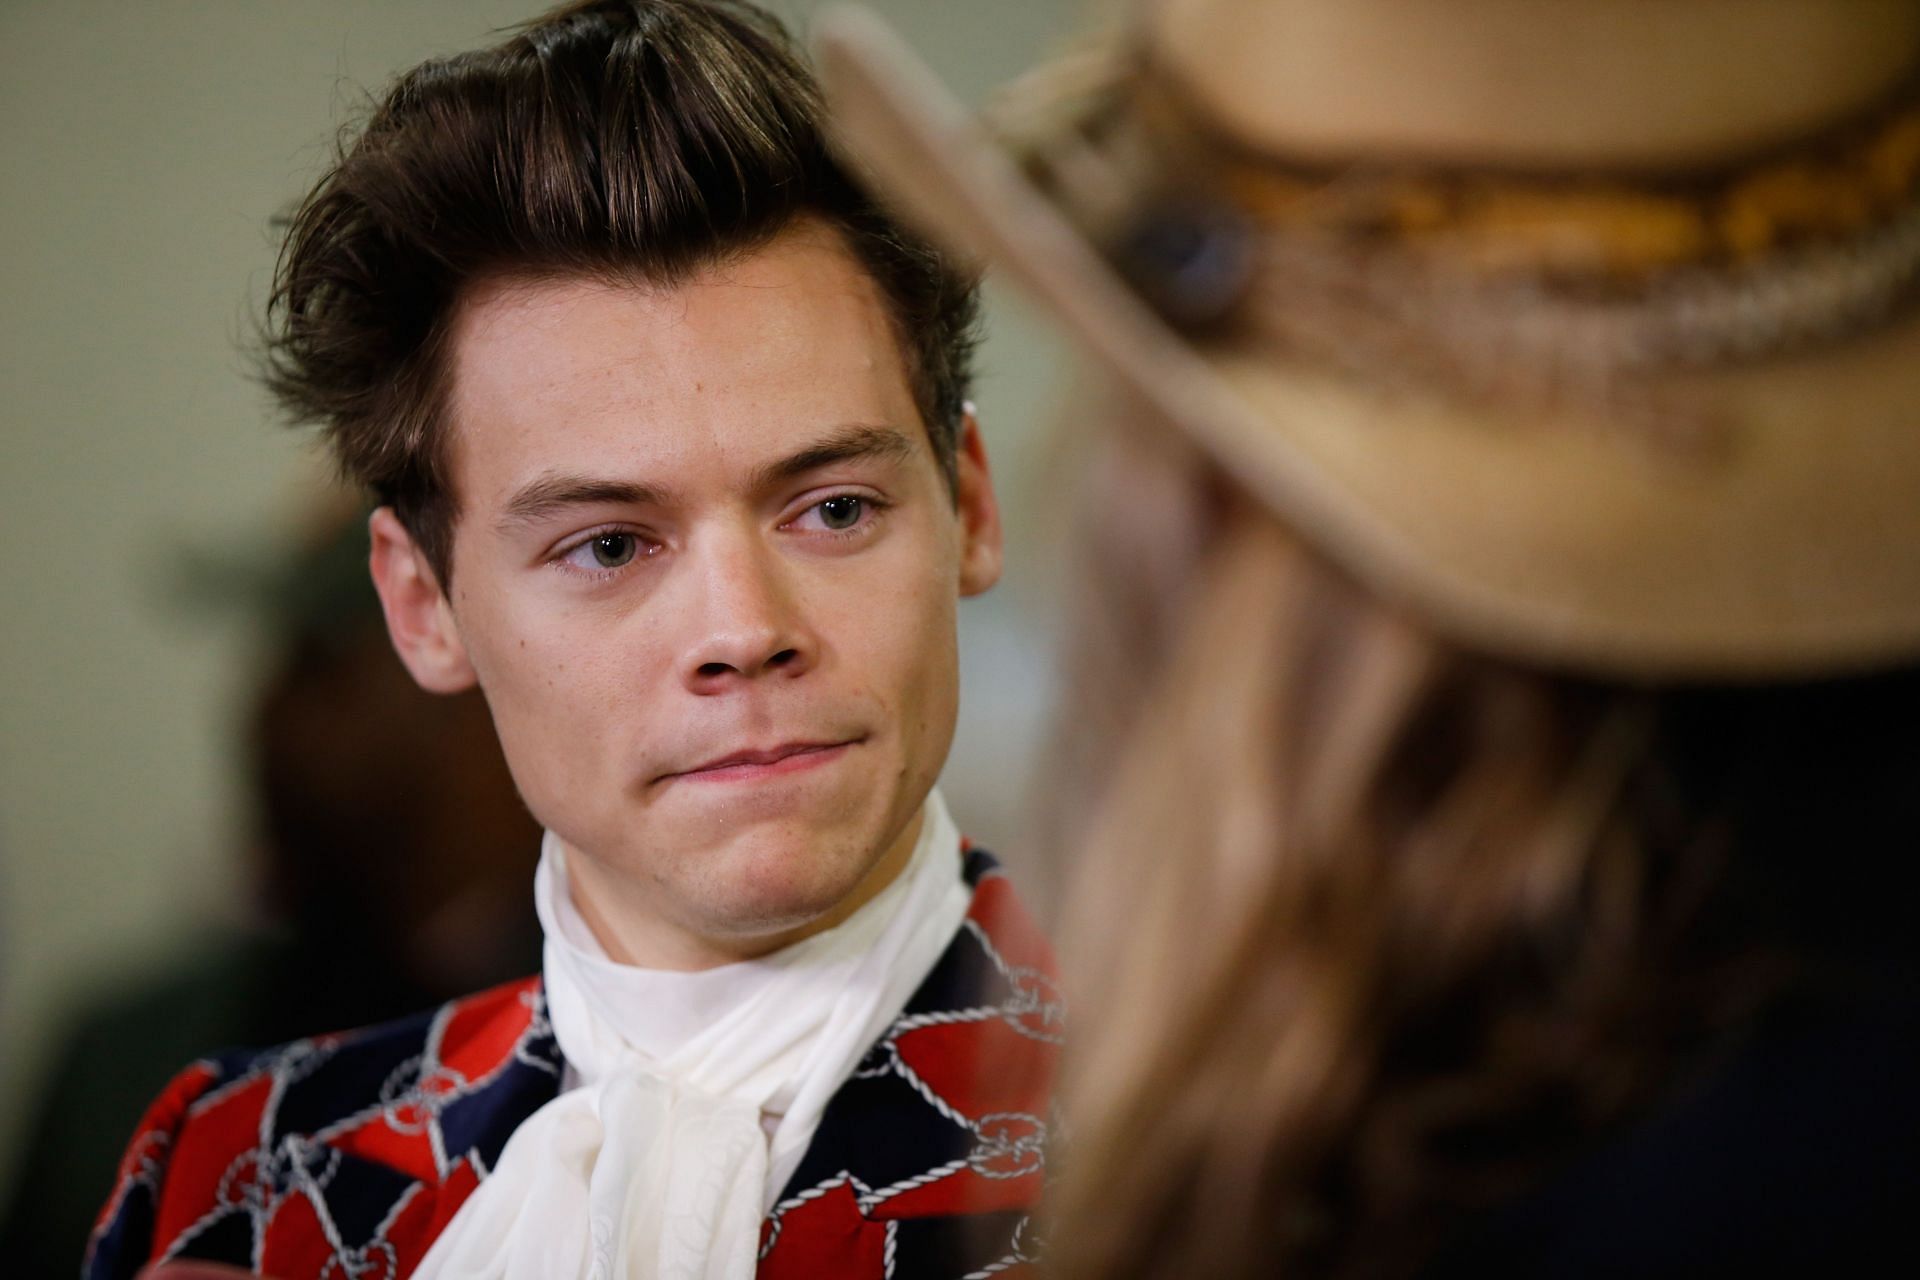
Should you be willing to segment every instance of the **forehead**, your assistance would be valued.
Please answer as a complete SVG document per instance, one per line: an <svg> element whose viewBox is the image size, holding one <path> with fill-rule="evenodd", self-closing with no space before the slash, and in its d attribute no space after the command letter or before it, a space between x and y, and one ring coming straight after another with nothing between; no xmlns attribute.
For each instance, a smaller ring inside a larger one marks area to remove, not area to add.
<svg viewBox="0 0 1920 1280"><path fill-rule="evenodd" d="M831 229L802 223L753 253L704 269L678 284L615 283L587 277L495 280L476 288L457 310L449 349L450 469L463 507L488 507L534 476L557 471L629 475L655 482L673 482L675 473L718 475L753 467L846 424L891 424L924 439L901 348L879 287Z"/></svg>

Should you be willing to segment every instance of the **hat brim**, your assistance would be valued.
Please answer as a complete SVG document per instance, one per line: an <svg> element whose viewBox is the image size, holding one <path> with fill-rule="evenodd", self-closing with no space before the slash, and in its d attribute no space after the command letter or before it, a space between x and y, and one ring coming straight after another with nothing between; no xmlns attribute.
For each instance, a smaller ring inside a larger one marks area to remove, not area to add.
<svg viewBox="0 0 1920 1280"><path fill-rule="evenodd" d="M838 135L892 203L933 238L999 269L1059 319L1106 375L1188 433L1226 471L1349 573L1461 643L1510 657L1638 678L1775 678L1885 665L1920 655L1920 322L1911 317L1841 346L1765 364L1672 376L1666 385L1729 426L1728 455L1701 460L1645 447L1575 415L1562 422L1369 385L1294 360L1195 348L1163 322L886 25L862 10L840 9L820 24L815 46Z"/></svg>

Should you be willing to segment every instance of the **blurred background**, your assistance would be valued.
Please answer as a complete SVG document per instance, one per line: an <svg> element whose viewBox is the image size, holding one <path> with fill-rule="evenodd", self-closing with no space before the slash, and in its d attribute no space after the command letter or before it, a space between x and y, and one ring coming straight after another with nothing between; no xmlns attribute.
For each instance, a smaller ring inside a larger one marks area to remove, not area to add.
<svg viewBox="0 0 1920 1280"><path fill-rule="evenodd" d="M324 165L332 136L394 72L424 57L474 46L540 7L537 0L5 0L0 18L0 691L0 1233L10 1275L76 1266L84 1221L107 1193L118 1148L157 1086L189 1057L240 1038L279 1038L367 1017L367 1000L420 1001L528 970L537 961L527 887L535 833L514 804L489 807L501 770L477 703L414 698L386 648L361 571L362 535L305 434L285 429L248 375L246 350L276 253L272 222ZM989 289L989 331L977 393L1013 543L1007 582L962 610L963 712L945 788L963 827L1019 867L1018 824L1050 695L1047 568L1039 545L1048 510L1047 427L1058 418L1060 346L1047 329ZM1078 15L1070 0L873 0L960 95L974 102L1060 43ZM778 0L769 6L803 27L817 0Z"/></svg>

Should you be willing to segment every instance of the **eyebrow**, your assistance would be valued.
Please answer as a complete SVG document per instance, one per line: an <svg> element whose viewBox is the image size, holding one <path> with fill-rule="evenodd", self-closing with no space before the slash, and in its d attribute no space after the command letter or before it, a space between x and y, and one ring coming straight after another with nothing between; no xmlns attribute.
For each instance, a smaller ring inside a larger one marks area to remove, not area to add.
<svg viewBox="0 0 1920 1280"><path fill-rule="evenodd" d="M754 472L752 482L754 489L764 489L827 466L849 461L869 459L893 461L904 461L912 457L916 449L914 438L891 426L862 424L846 427L787 457L763 465Z"/></svg>
<svg viewBox="0 0 1920 1280"><path fill-rule="evenodd" d="M503 528L535 522L567 508L591 505L644 505L665 503L667 495L663 489L648 484L569 475L550 474L535 479L517 491L503 509L497 524Z"/></svg>
<svg viewBox="0 0 1920 1280"><path fill-rule="evenodd" d="M668 504L670 495L666 489L645 483L563 474L550 474L538 477L519 489L506 504L497 522L502 529L536 522L568 508L597 505L635 506ZM758 467L750 480L754 489L765 489L820 468L857 459L907 460L916 450L913 438L894 427L862 424L844 428L790 455Z"/></svg>

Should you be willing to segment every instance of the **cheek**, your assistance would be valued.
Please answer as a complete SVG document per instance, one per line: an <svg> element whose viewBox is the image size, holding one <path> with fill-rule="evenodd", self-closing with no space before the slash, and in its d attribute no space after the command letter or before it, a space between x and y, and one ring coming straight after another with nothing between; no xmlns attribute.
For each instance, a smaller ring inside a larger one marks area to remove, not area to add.
<svg viewBox="0 0 1920 1280"><path fill-rule="evenodd" d="M859 664L878 695L891 703L907 752L942 755L951 736L957 705L956 595L944 565L936 563L936 572L928 573L922 561L921 573L896 579L887 591L872 598L886 601L885 609L869 612L864 655ZM925 767L927 762L908 759L908 768ZM940 762L937 758L930 763L936 772Z"/></svg>
<svg viewBox="0 0 1920 1280"><path fill-rule="evenodd" d="M618 724L632 722L625 700L637 690L635 655L617 654L608 629L552 612L473 607L473 634L467 645L506 757L525 800L544 821L552 799L600 785L592 775L594 760L613 765L619 757L608 746Z"/></svg>

